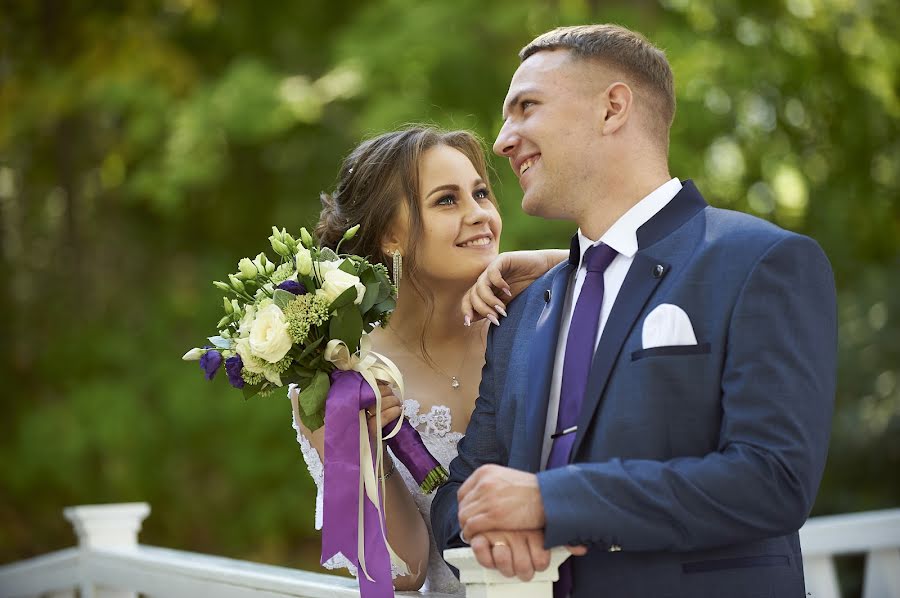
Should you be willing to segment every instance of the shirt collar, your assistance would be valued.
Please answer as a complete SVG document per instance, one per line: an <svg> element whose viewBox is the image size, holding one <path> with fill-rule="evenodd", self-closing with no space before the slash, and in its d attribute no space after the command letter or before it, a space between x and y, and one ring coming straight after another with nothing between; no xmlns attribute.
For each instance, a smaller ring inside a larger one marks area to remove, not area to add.
<svg viewBox="0 0 900 598"><path fill-rule="evenodd" d="M589 247L602 242L628 258L632 258L638 249L637 230L667 205L678 193L682 187L681 181L676 177L668 181L643 198L616 221L597 242L583 235L580 229L577 234L582 258Z"/></svg>

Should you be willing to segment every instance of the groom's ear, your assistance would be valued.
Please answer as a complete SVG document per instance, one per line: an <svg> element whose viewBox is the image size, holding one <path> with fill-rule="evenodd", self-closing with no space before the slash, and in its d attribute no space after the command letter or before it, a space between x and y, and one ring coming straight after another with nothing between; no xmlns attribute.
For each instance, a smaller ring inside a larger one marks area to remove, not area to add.
<svg viewBox="0 0 900 598"><path fill-rule="evenodd" d="M621 129L627 121L632 111L634 97L631 88L624 82L618 81L609 85L601 96L602 108L602 122L600 126L602 135L611 135Z"/></svg>

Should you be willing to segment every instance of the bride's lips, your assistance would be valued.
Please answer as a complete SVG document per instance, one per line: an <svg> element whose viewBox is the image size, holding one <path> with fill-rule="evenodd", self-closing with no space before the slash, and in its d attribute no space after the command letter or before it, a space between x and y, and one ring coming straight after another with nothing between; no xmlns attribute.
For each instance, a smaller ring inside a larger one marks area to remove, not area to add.
<svg viewBox="0 0 900 598"><path fill-rule="evenodd" d="M462 242L456 244L457 247L464 248L481 248L490 247L493 243L493 235L489 233L482 233L471 237Z"/></svg>

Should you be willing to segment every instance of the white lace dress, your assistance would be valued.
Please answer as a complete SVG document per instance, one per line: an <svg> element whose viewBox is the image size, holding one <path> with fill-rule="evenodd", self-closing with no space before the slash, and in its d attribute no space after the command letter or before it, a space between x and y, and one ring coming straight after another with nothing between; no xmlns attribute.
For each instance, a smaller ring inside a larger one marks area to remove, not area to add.
<svg viewBox="0 0 900 598"><path fill-rule="evenodd" d="M445 406L434 406L426 413L421 413L419 401L408 399L404 401L404 414L420 434L426 446L434 457L447 469L457 454L457 445L463 434L452 431L451 410ZM409 489L426 524L430 540L430 548L426 579L422 591L463 594L465 590L443 560L435 544L430 519L430 508L434 494L424 495L410 473L398 460L394 459L398 471ZM315 526L317 530L321 529L323 517L322 497L323 493L323 465L315 449L301 432L297 421L296 400L292 397L294 407L293 426L296 432L296 437L311 476L317 487L315 515ZM358 571L340 552L322 566L329 569L346 568L355 576Z"/></svg>

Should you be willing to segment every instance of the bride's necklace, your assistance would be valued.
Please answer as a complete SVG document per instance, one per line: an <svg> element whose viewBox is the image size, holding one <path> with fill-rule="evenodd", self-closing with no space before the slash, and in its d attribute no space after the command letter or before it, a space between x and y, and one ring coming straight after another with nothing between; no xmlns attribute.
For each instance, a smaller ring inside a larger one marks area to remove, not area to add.
<svg viewBox="0 0 900 598"><path fill-rule="evenodd" d="M421 355L419 351L414 350L393 328L388 325L387 327L391 332L401 343L410 354L414 356L423 363L430 369L443 376L450 379L450 384L451 388L456 389L460 388L461 384L458 375L450 375L434 363L427 360ZM469 352L471 342L471 338L466 338L463 351L462 358L457 369L457 373L461 372Z"/></svg>

